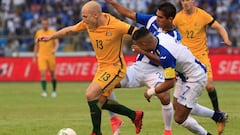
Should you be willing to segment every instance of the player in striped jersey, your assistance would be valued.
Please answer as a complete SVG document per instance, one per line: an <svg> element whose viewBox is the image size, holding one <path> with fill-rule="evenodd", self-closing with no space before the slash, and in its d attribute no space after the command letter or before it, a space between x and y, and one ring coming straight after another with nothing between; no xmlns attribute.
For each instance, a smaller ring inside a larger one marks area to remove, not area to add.
<svg viewBox="0 0 240 135"><path fill-rule="evenodd" d="M148 57L152 56L154 52L147 53L143 54L137 46L133 46L135 47L131 49L136 53L138 53L135 63L127 68L127 76L123 79L118 87L127 87L129 88L146 86L149 88L155 87L163 82L164 82L163 71L162 67L158 65L158 60L154 60L150 61ZM170 3L164 3L159 6L156 15L152 15L137 13L129 9L122 6L116 2L112 0L105 0L108 2L120 13L133 20L143 25L148 29L154 34L160 32L166 33L176 40L181 40L181 37L179 33L172 24L172 22L176 14L176 8ZM164 93L157 94L158 99L159 98L162 105L162 114L164 122L164 135L172 135L172 119L173 109L172 105L170 101L170 92L168 91ZM154 58L156 57L151 57Z"/></svg>
<svg viewBox="0 0 240 135"><path fill-rule="evenodd" d="M189 116L192 110L197 106L198 106L197 101L201 95L204 89L205 84L207 80L206 67L197 60L186 46L182 45L178 40L174 40L169 34L163 33L159 33L155 36L149 31L143 27L135 32L133 36L133 40L135 41L135 45L147 52L155 51L159 58L161 66L164 68L164 73L165 81L161 84L154 88L151 88L145 91L144 95L149 102L152 95L167 91L172 88L176 84L174 92L174 100L173 104L175 109L174 118L176 122L186 128L193 133L199 135L211 135L203 127L198 124L196 120ZM221 121L226 118L226 114L221 112L211 110L207 108L203 108L208 113L204 114L209 117L216 121ZM178 78L176 83L176 77Z"/></svg>
<svg viewBox="0 0 240 135"><path fill-rule="evenodd" d="M227 46L231 46L232 42L229 39L228 34L224 27L208 13L205 11L195 6L194 5L195 0L181 0L181 2L183 9L178 12L173 22L182 35L182 42L183 44L188 46L191 51L202 63L206 65L208 78L206 85L206 89L210 98L213 107L215 111L221 111L221 110L218 103L218 99L217 92L214 86L212 70L210 60L208 55L208 51L207 38L206 28L212 28L218 31L223 40L221 43ZM221 134L225 126L225 122L219 122L221 123L217 123L218 129L218 133Z"/></svg>

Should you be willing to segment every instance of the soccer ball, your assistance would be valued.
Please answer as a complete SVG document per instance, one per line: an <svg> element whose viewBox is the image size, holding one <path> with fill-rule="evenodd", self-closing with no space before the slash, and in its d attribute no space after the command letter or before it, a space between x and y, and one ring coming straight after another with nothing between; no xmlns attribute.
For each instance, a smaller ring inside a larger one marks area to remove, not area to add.
<svg viewBox="0 0 240 135"><path fill-rule="evenodd" d="M60 130L59 131L57 134L58 135L77 135L75 131L73 129L69 128L64 128Z"/></svg>

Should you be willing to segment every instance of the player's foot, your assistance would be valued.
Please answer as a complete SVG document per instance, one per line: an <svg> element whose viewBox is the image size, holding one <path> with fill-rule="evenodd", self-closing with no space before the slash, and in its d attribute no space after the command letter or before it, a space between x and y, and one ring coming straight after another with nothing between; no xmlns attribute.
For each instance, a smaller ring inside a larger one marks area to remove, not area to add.
<svg viewBox="0 0 240 135"><path fill-rule="evenodd" d="M134 112L136 113L136 115L135 119L132 121L135 125L136 129L136 134L140 133L141 131L142 125L143 113L144 115L143 111L138 110Z"/></svg>
<svg viewBox="0 0 240 135"><path fill-rule="evenodd" d="M43 97L47 97L47 93L46 92L42 92L41 96Z"/></svg>
<svg viewBox="0 0 240 135"><path fill-rule="evenodd" d="M227 119L228 119L228 114L223 112L218 112L222 115L218 118L220 119L216 122L218 130L218 135L221 135L223 133Z"/></svg>
<svg viewBox="0 0 240 135"><path fill-rule="evenodd" d="M112 128L113 135L120 135L120 127L122 126L123 122L121 119L116 116L115 116L110 119L110 123Z"/></svg>
<svg viewBox="0 0 240 135"><path fill-rule="evenodd" d="M207 135L212 135L212 134L208 132Z"/></svg>
<svg viewBox="0 0 240 135"><path fill-rule="evenodd" d="M172 130L164 130L164 135L172 135Z"/></svg>
<svg viewBox="0 0 240 135"><path fill-rule="evenodd" d="M52 92L51 97L55 98L57 95L57 93L56 92Z"/></svg>

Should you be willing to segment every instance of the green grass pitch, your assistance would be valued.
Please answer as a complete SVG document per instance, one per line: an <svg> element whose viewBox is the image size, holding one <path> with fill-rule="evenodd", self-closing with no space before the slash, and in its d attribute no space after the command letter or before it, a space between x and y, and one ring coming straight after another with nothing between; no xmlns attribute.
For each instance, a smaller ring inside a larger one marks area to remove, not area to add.
<svg viewBox="0 0 240 135"><path fill-rule="evenodd" d="M85 90L89 83L87 82L58 82L58 93L57 98L50 98L52 97L43 98L40 96L41 90L39 82L23 83L6 83L0 82L0 135L56 135L61 128L68 127L72 128L76 131L78 135L89 135L91 131L91 125L89 111L85 97ZM163 123L160 104L158 99L152 99L150 104L143 98L143 92L145 88L138 88L136 89L119 89L115 90L116 95L119 102L133 109L141 109L145 111L143 122L143 126L141 135L163 135ZM215 83L218 94L221 109L229 114L229 118L223 135L238 135L240 130L240 82L226 82L220 81ZM201 125L214 135L217 134L216 124L211 119L195 117ZM119 116L124 120L124 124L121 129L121 135L131 135L135 134L135 130L134 126L128 118L123 116ZM111 130L109 122L109 116L107 111L103 110L102 117L102 131L104 135L111 135ZM189 131L173 122L173 135L192 135ZM211 104L206 91L205 90L199 101L199 103L208 107L212 108ZM48 83L48 91L50 94L51 85L52 84Z"/></svg>

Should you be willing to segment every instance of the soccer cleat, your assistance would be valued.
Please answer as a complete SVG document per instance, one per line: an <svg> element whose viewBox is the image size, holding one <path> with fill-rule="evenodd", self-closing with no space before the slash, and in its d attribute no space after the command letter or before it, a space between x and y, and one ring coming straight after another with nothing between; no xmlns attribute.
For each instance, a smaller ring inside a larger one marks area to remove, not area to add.
<svg viewBox="0 0 240 135"><path fill-rule="evenodd" d="M123 122L121 119L116 116L115 116L110 119L110 123L112 128L113 135L120 135L120 127L122 126Z"/></svg>
<svg viewBox="0 0 240 135"><path fill-rule="evenodd" d="M41 96L43 97L47 97L47 93L46 92L42 92Z"/></svg>
<svg viewBox="0 0 240 135"><path fill-rule="evenodd" d="M228 114L223 112L219 112L221 113L221 116L217 122L216 122L218 130L218 135L221 135L223 133L227 119L228 119Z"/></svg>
<svg viewBox="0 0 240 135"><path fill-rule="evenodd" d="M172 135L172 130L164 130L164 135Z"/></svg>
<svg viewBox="0 0 240 135"><path fill-rule="evenodd" d="M136 134L139 134L141 132L142 124L143 115L144 115L143 111L138 110L134 112L136 113L136 115L135 119L132 121L135 125L136 129Z"/></svg>
<svg viewBox="0 0 240 135"><path fill-rule="evenodd" d="M55 98L57 96L56 92L52 92L51 97Z"/></svg>

